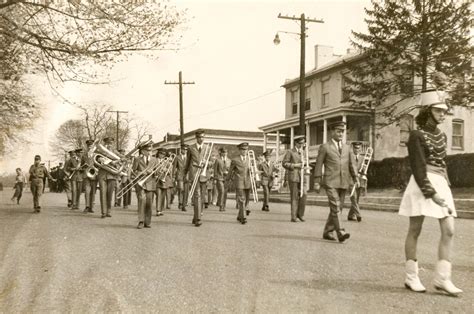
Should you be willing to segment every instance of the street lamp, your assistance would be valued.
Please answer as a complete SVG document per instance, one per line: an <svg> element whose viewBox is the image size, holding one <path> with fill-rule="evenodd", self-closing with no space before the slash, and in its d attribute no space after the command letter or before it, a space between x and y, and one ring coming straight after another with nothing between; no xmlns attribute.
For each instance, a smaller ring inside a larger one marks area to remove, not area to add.
<svg viewBox="0 0 474 314"><path fill-rule="evenodd" d="M300 21L300 33L292 33L300 36L300 71L299 88L300 92L299 107L299 119L300 135L306 135L305 116L305 86L304 82L305 78L305 48L306 28L305 23L308 22L324 23L323 20L310 19L305 17L304 12L300 17L296 17L282 16L280 12L277 18L296 20ZM276 46L281 42L277 32L273 41ZM291 33L289 32L283 32L286 33Z"/></svg>

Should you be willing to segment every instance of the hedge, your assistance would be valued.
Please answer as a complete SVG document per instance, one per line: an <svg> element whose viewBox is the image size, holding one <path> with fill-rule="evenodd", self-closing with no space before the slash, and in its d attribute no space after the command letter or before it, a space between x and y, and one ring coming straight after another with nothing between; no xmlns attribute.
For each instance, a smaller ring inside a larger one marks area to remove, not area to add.
<svg viewBox="0 0 474 314"><path fill-rule="evenodd" d="M387 188L392 187L400 189L404 189L406 186L411 175L411 171L409 163L408 157L402 158L387 158L380 161L372 161L369 166L368 173L368 186L372 188ZM452 187L474 187L474 153L468 154L459 154L447 156L446 161L447 162L448 176Z"/></svg>

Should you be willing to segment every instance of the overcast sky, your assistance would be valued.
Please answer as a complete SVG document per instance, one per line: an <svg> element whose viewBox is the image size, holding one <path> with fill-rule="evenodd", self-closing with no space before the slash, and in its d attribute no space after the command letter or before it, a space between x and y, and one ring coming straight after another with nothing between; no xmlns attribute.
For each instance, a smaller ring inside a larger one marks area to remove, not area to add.
<svg viewBox="0 0 474 314"><path fill-rule="evenodd" d="M182 50L160 52L154 61L141 56L132 57L125 63L116 65L112 72L113 83L108 85L80 86L73 84L63 86L58 90L70 103L52 92L43 79L38 82L35 93L44 107L43 118L36 124L31 145L18 147L15 153L4 158L0 166L1 172L13 172L15 167L29 168L35 154L41 154L44 160L53 159L51 166L58 164L49 150L49 143L55 131L66 120L76 118L79 113L73 104L100 103L110 104L117 110L127 110L131 116L153 123L153 140L160 141L167 132L179 134L178 85L164 85L164 81L178 81L178 71L183 71L183 80L196 82L184 87L184 132L201 127L206 128L257 131L260 126L284 119L284 91L281 86L287 78L299 77L300 42L298 35L280 34L281 43L277 47L272 42L277 31L299 32L299 26L296 22L277 18L278 14L299 16L303 12L307 17L324 20L324 24L307 23L306 70L314 68L314 44L333 46L336 54L344 54L349 46L350 30L365 31L364 16L364 7L370 5L369 1L356 0L350 1L294 1L272 0L248 1L170 1L181 9L187 8L188 23L182 33Z"/></svg>

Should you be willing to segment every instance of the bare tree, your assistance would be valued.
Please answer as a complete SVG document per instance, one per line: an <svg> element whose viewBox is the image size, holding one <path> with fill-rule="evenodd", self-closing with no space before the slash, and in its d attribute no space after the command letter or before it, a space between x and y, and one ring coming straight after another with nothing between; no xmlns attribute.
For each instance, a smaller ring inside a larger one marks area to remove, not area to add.
<svg viewBox="0 0 474 314"><path fill-rule="evenodd" d="M70 150L82 147L83 144L87 138L85 130L84 123L80 120L68 120L61 125L56 132L54 138L50 143L51 149L53 151L53 155L59 158L63 156L67 152Z"/></svg>

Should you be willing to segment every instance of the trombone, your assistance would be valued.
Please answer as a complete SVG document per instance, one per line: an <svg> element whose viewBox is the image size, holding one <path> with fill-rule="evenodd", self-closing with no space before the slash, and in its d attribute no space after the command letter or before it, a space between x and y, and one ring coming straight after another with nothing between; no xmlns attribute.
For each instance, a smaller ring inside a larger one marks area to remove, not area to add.
<svg viewBox="0 0 474 314"><path fill-rule="evenodd" d="M372 147L367 147L366 152L364 156L362 164L359 170L358 175L360 176L360 180L363 180L365 183L367 180L367 173L370 162L372 157L373 151ZM351 191L350 197L352 197L358 184L354 182L354 184Z"/></svg>
<svg viewBox="0 0 474 314"><path fill-rule="evenodd" d="M167 170L161 174L159 180L160 181L164 183L165 180L167 175L170 173L173 167L175 158L176 158L176 154L172 153L169 156L164 159L164 163L165 163L163 167L164 168Z"/></svg>
<svg viewBox="0 0 474 314"><path fill-rule="evenodd" d="M204 151L204 154L201 159L198 166L198 169L193 179L193 182L189 192L187 203L188 205L192 199L193 196L200 176L206 176L207 167L208 165L211 154L212 154L213 142L209 142L211 143L206 143L206 147Z"/></svg>
<svg viewBox="0 0 474 314"><path fill-rule="evenodd" d="M308 145L305 145L304 151L302 155L302 166L300 172L300 196L301 198L304 194L306 188L305 181L305 176L310 175L309 156L309 150ZM306 180L306 183L309 183L309 180Z"/></svg>
<svg viewBox="0 0 474 314"><path fill-rule="evenodd" d="M254 151L250 149L247 153L248 157L248 162L250 173L250 178L253 197L255 203L258 202L257 183L260 179L259 172L257 168L257 165Z"/></svg>

